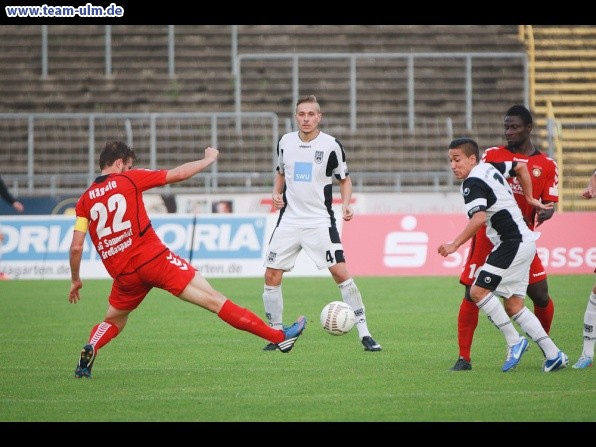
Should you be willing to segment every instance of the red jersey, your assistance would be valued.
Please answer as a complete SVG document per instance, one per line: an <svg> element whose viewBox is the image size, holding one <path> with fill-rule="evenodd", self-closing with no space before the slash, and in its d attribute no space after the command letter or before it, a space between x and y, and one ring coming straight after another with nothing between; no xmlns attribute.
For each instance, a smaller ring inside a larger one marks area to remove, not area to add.
<svg viewBox="0 0 596 447"><path fill-rule="evenodd" d="M75 207L76 216L86 218L89 222L89 235L109 274L114 278L122 273L128 267L127 273L135 270L135 268L153 259L167 248L154 231L143 201L143 191L156 187L165 185L167 170L132 169L124 173L114 173L97 177L93 184L80 197Z"/></svg>
<svg viewBox="0 0 596 447"><path fill-rule="evenodd" d="M482 161L489 162L518 161L527 162L529 171L532 181L533 197L544 202L558 202L558 168L556 162L551 158L536 150L530 155L526 155L512 152L505 146L487 148L482 157ZM535 208L526 201L521 186L517 177L512 177L508 179L515 198L530 229L534 229L537 212Z"/></svg>

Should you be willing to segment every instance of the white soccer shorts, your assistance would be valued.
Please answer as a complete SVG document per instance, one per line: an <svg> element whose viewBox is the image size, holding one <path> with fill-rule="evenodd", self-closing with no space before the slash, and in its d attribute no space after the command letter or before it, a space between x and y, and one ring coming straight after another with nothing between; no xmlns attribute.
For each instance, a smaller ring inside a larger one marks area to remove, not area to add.
<svg viewBox="0 0 596 447"><path fill-rule="evenodd" d="M479 268L475 282L480 287L493 290L495 294L504 298L508 298L514 295L525 297L527 288L529 281L529 272L530 266L536 252L536 244L534 241L528 242L519 242L507 241L501 243L495 247L488 257L484 265Z"/></svg>
<svg viewBox="0 0 596 447"><path fill-rule="evenodd" d="M336 228L299 228L277 227L272 235L265 258L264 266L287 271L291 271L294 267L299 253L303 248L306 253L313 261L319 270L331 267L339 262L344 261L343 248Z"/></svg>

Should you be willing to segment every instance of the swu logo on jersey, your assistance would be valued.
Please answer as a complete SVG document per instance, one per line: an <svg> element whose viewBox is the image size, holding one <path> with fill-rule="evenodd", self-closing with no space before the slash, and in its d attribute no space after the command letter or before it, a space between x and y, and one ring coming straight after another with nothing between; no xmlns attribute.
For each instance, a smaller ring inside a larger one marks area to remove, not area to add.
<svg viewBox="0 0 596 447"><path fill-rule="evenodd" d="M306 162L296 162L294 172L294 182L312 182L312 163Z"/></svg>

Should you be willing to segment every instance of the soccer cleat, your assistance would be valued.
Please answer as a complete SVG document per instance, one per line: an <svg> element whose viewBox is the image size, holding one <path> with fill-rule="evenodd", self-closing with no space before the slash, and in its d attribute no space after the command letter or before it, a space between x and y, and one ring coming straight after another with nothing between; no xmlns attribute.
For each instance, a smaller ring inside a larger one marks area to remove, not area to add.
<svg viewBox="0 0 596 447"><path fill-rule="evenodd" d="M529 342L525 337L521 337L519 342L511 346L507 346L507 356L505 361L502 367L502 371L506 372L516 367L520 360L524 352L527 350Z"/></svg>
<svg viewBox="0 0 596 447"><path fill-rule="evenodd" d="M269 343L263 348L261 349L264 351L274 351L278 349L278 345L274 343Z"/></svg>
<svg viewBox="0 0 596 447"><path fill-rule="evenodd" d="M556 357L552 359L548 359L544 362L543 371L546 372L554 372L567 367L569 361L567 355L561 351L559 351Z"/></svg>
<svg viewBox="0 0 596 447"><path fill-rule="evenodd" d="M472 370L472 363L466 360L462 357L460 356L456 362L453 367L449 368L450 371L465 371Z"/></svg>
<svg viewBox="0 0 596 447"><path fill-rule="evenodd" d="M381 351L382 348L381 345L376 342L372 337L373 336L364 336L361 341L364 346L366 352L367 351L375 352L377 351Z"/></svg>
<svg viewBox="0 0 596 447"><path fill-rule="evenodd" d="M582 369L590 367L592 367L593 363L593 358L589 356L585 355L582 355L578 360L572 367L572 368L577 369Z"/></svg>
<svg viewBox="0 0 596 447"><path fill-rule="evenodd" d="M95 349L93 345L88 344L83 347L78 364L75 371L75 377L80 378L84 377L91 378L91 371L96 355Z"/></svg>
<svg viewBox="0 0 596 447"><path fill-rule="evenodd" d="M306 323L306 319L304 316L300 316L292 325L283 329L285 337L284 341L277 344L277 348L283 353L287 353L291 351L297 339L303 332L305 328Z"/></svg>

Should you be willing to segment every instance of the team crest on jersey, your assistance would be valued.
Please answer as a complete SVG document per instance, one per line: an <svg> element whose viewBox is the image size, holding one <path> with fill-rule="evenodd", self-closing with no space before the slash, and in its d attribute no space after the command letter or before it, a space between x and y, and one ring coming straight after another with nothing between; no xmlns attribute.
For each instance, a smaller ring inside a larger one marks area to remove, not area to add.
<svg viewBox="0 0 596 447"><path fill-rule="evenodd" d="M315 163L320 164L322 163L323 159L324 152L322 151L316 151L315 154L314 159Z"/></svg>
<svg viewBox="0 0 596 447"><path fill-rule="evenodd" d="M532 173L534 177L540 177L542 173L542 169L539 167L534 166L532 170Z"/></svg>
<svg viewBox="0 0 596 447"><path fill-rule="evenodd" d="M269 263L273 263L275 261L277 254L278 253L273 252L269 252L267 258L267 262Z"/></svg>

